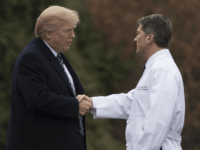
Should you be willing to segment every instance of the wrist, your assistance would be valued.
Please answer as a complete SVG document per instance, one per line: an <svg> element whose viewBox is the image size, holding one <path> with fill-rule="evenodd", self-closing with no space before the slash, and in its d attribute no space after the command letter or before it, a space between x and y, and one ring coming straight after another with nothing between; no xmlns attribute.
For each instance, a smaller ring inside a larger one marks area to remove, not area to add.
<svg viewBox="0 0 200 150"><path fill-rule="evenodd" d="M91 103L92 105L92 109L94 109L94 106L92 98L90 98Z"/></svg>

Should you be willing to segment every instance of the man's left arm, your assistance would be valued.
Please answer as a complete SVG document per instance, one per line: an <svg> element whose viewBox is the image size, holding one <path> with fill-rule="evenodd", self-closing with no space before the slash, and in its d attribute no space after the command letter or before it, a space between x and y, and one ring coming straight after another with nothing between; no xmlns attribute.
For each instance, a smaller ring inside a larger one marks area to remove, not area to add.
<svg viewBox="0 0 200 150"><path fill-rule="evenodd" d="M148 100L150 103L150 108L147 113L144 120L143 127L142 125L143 132L137 143L135 144L133 149L136 150L155 150L160 149L160 148L166 137L169 132L174 110L175 104L178 94L177 83L174 74L168 69L157 69L154 73L151 83L149 94L149 98Z"/></svg>

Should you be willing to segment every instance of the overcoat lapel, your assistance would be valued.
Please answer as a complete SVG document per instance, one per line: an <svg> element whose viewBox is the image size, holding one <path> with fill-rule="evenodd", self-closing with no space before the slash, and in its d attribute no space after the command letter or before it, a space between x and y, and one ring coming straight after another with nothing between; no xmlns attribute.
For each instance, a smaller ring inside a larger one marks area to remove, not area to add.
<svg viewBox="0 0 200 150"><path fill-rule="evenodd" d="M84 90L79 79L71 65L64 55L64 54L61 53L61 55L65 64L73 79L76 93L77 95L80 94L84 94Z"/></svg>
<svg viewBox="0 0 200 150"><path fill-rule="evenodd" d="M42 52L43 52L44 56L48 58L50 62L53 67L64 81L67 85L71 94L74 95L73 92L73 90L70 83L69 84L69 80L61 65L59 63L56 57L54 56L50 50L46 45L41 38L34 38L34 42L40 47ZM69 67L67 66L71 66L68 61L66 61L66 59L62 53L62 57L66 66ZM73 72L72 70L74 69L71 67L70 70L69 70L72 77L73 79L74 77L75 72L71 74L71 72Z"/></svg>
<svg viewBox="0 0 200 150"><path fill-rule="evenodd" d="M63 79L67 85L70 90L69 90L72 95L74 95L73 92L73 90L70 83L69 84L69 80L61 65L59 63L57 59L51 59L51 64L58 73Z"/></svg>

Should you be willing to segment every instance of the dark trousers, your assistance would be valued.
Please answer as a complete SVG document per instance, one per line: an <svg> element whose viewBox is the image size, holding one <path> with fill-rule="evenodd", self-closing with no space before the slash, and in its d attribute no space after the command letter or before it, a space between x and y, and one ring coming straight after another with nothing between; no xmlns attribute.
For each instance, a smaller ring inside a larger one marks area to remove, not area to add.
<svg viewBox="0 0 200 150"><path fill-rule="evenodd" d="M162 150L162 147L159 149Z"/></svg>

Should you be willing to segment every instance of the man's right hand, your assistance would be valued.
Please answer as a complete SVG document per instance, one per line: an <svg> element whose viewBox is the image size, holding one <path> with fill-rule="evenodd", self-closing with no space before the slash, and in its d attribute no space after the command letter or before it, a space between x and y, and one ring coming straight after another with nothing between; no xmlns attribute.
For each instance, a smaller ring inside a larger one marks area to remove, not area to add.
<svg viewBox="0 0 200 150"><path fill-rule="evenodd" d="M81 100L80 102L79 100L79 116L81 117L85 115L85 114L89 112L92 107L92 104L89 102L85 100Z"/></svg>

